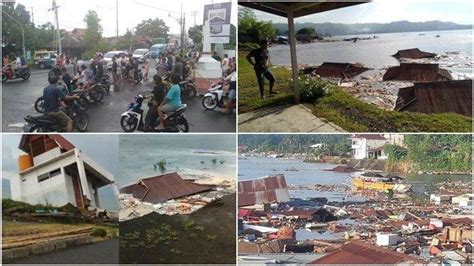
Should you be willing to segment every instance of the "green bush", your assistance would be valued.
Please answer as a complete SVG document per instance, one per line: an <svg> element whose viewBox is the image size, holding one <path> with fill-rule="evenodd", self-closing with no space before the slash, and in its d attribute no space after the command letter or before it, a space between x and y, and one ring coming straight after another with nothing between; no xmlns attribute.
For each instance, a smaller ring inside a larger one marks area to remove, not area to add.
<svg viewBox="0 0 474 266"><path fill-rule="evenodd" d="M94 228L91 233L91 236L98 237L106 237L107 235L107 233L105 229L103 228L97 227L99 228Z"/></svg>
<svg viewBox="0 0 474 266"><path fill-rule="evenodd" d="M238 43L238 50L241 51L250 51L254 49L256 49L260 47L259 44L250 42L246 42L242 43Z"/></svg>
<svg viewBox="0 0 474 266"><path fill-rule="evenodd" d="M334 86L331 82L313 78L306 76L300 78L299 86L300 88L301 101L309 103L314 103L318 99L322 97Z"/></svg>

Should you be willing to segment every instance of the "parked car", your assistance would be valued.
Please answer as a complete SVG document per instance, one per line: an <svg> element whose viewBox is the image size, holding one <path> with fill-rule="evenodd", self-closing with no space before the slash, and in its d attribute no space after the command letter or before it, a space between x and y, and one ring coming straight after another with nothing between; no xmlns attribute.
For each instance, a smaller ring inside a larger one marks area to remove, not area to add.
<svg viewBox="0 0 474 266"><path fill-rule="evenodd" d="M137 50L133 51L132 56L133 58L138 60L139 63L143 63L148 55L149 55L149 50L147 49L135 49Z"/></svg>
<svg viewBox="0 0 474 266"><path fill-rule="evenodd" d="M104 60L106 63L108 69L111 70L112 68L112 58L115 56L127 55L127 52L125 51L109 51L111 52L107 52L104 56Z"/></svg>
<svg viewBox="0 0 474 266"><path fill-rule="evenodd" d="M157 58L161 52L166 49L166 44L154 44L150 49L150 54L151 58Z"/></svg>
<svg viewBox="0 0 474 266"><path fill-rule="evenodd" d="M39 51L35 53L34 64L39 66L40 69L51 68L55 65L55 60L56 62L57 55L55 51Z"/></svg>

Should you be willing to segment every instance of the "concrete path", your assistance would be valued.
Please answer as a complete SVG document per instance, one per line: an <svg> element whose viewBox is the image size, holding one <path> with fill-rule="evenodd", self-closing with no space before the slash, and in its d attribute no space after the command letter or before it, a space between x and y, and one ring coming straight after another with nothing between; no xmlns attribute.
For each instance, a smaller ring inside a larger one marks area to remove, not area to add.
<svg viewBox="0 0 474 266"><path fill-rule="evenodd" d="M56 251L48 254L39 255L13 261L8 264L78 264L76 263L85 264L119 264L119 239L115 237L115 239L74 247Z"/></svg>
<svg viewBox="0 0 474 266"><path fill-rule="evenodd" d="M332 123L317 117L313 115L310 108L302 104L297 105L282 106L266 108L248 113L241 114L238 116L239 126L239 132L345 132L342 128Z"/></svg>

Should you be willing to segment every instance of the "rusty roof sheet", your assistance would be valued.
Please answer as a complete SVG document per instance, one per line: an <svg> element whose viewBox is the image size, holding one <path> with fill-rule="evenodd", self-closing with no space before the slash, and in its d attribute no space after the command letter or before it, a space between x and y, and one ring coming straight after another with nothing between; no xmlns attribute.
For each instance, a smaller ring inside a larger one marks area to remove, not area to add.
<svg viewBox="0 0 474 266"><path fill-rule="evenodd" d="M348 63L342 63L324 62L323 64L315 69L314 73L322 77L329 77L345 79L349 79L354 77L370 69L359 65Z"/></svg>
<svg viewBox="0 0 474 266"><path fill-rule="evenodd" d="M383 81L394 80L413 81L422 82L426 82L437 81L438 78L439 66L438 64L431 64L409 63L401 63L400 66L390 67L386 72L383 77Z"/></svg>
<svg viewBox="0 0 474 266"><path fill-rule="evenodd" d="M394 57L398 59L399 58L409 58L414 59L427 58L431 58L436 56L436 54L435 53L431 53L419 50L418 48L411 48L413 49L398 50L396 54L392 55Z"/></svg>
<svg viewBox="0 0 474 266"><path fill-rule="evenodd" d="M468 116L472 116L472 80L456 80L452 81L446 81L422 83L415 83L413 87L402 88L399 91L395 109L398 110L427 113L456 113Z"/></svg>
<svg viewBox="0 0 474 266"><path fill-rule="evenodd" d="M238 206L248 206L258 204L268 203L285 202L290 200L289 194L286 182L284 175L280 174L281 175L271 176L252 180L238 181Z"/></svg>
<svg viewBox="0 0 474 266"><path fill-rule="evenodd" d="M132 194L134 197L146 202L153 203L157 203L199 193L211 190L211 186L199 184L183 180L177 173L169 173L163 175L142 179L135 184L125 187L120 190L123 193Z"/></svg>
<svg viewBox="0 0 474 266"><path fill-rule="evenodd" d="M408 263L425 264L428 262L418 258L373 245L359 241L353 241L344 245L339 249L311 262L311 264L391 264Z"/></svg>

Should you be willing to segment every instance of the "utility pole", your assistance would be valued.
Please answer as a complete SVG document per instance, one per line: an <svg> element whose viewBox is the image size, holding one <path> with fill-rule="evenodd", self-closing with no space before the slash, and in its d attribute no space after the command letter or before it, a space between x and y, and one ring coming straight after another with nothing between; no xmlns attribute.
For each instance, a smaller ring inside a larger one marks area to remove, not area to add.
<svg viewBox="0 0 474 266"><path fill-rule="evenodd" d="M32 23L34 26L34 14L33 7L31 7L31 13Z"/></svg>
<svg viewBox="0 0 474 266"><path fill-rule="evenodd" d="M181 31L181 56L184 56L184 51L183 47L184 43L184 29L183 12L183 4L181 0L181 17L180 21Z"/></svg>
<svg viewBox="0 0 474 266"><path fill-rule="evenodd" d="M118 22L119 24L118 8L118 0L116 0L116 36L118 39L119 33L119 28L118 24L119 26Z"/></svg>
<svg viewBox="0 0 474 266"><path fill-rule="evenodd" d="M194 20L194 25L193 26L197 25L196 24L196 16L197 18L198 11L191 11L191 15L193 16Z"/></svg>
<svg viewBox="0 0 474 266"><path fill-rule="evenodd" d="M59 54L62 54L62 49L60 33L58 17L58 14L57 9L61 6L57 6L56 1L57 0L53 0L52 4L52 8L48 10L50 11L54 11L55 12L56 28L58 42L58 46Z"/></svg>

